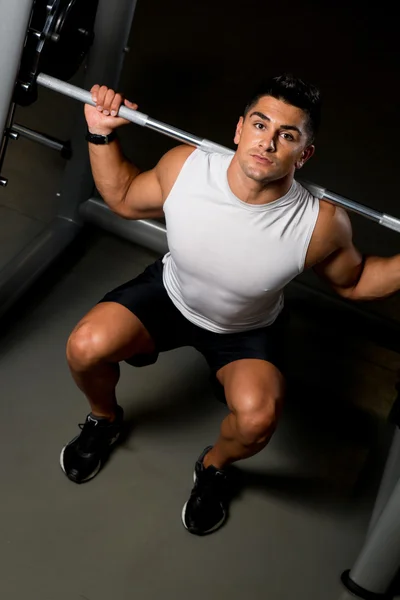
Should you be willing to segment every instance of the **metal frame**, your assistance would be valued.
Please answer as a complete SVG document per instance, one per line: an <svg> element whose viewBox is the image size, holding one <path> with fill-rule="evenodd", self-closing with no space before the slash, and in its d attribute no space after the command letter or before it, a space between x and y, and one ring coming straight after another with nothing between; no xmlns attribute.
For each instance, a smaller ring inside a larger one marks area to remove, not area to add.
<svg viewBox="0 0 400 600"><path fill-rule="evenodd" d="M9 132L9 136L17 140L20 136L32 141L40 144L50 148L59 152L63 155L70 153L69 143L66 141L62 141L37 131L28 128L24 126L18 124L14 122Z"/></svg>
<svg viewBox="0 0 400 600"><path fill-rule="evenodd" d="M15 84L17 74L21 60L21 54L24 44L27 30L30 20L33 0L18 0L18 3L11 0L6 5L7 15L2 8L2 17L0 21L0 139L0 186L7 186L7 181L2 175L1 171L6 150L8 139L3 133L9 124L15 109L12 100Z"/></svg>
<svg viewBox="0 0 400 600"><path fill-rule="evenodd" d="M390 589L400 569L400 520L399 516L400 504L400 433L399 424L397 424L392 444L377 497L366 540L352 569L343 573L342 580L349 591L366 600L391 600L393 596Z"/></svg>
<svg viewBox="0 0 400 600"><path fill-rule="evenodd" d="M29 24L33 0L18 0L18 2L11 0L7 1L7 7L4 0L2 0L2 17L0 21L0 131L3 132L7 121L14 89L16 77L21 59L21 54L25 39L27 29Z"/></svg>
<svg viewBox="0 0 400 600"><path fill-rule="evenodd" d="M76 236L85 220L89 220L119 235L163 253L167 250L166 231L163 225L154 221L140 221L128 223L112 214L101 199L90 197L94 189L86 145L83 134L85 125L82 113L72 137L73 159L67 164L61 184L58 214L52 223L0 272L0 315L4 313L65 248ZM400 433L397 429L373 515L366 543L351 572L343 578L347 586L363 598L388 598L387 593L400 562L400 521L399 517L400 491ZM91 52L84 85L88 88L100 80L113 88L118 85L124 54L136 5L136 0L120 0L116 3L100 0L96 24L96 40ZM9 120L12 95L32 6L32 0L2 0L2 18L0 24L0 126L2 132ZM373 210L368 216L363 209L362 214L398 231L398 220ZM342 198L325 190L323 195L337 204ZM345 207L356 212L361 205L352 204Z"/></svg>
<svg viewBox="0 0 400 600"><path fill-rule="evenodd" d="M148 248L162 254L168 252L166 229L162 223L154 220L142 220L130 221L122 219L110 210L103 200L94 196L80 205L80 213L82 218L86 221L96 225L131 242Z"/></svg>
<svg viewBox="0 0 400 600"><path fill-rule="evenodd" d="M62 178L56 218L12 260L0 272L0 316L4 314L27 289L67 247L80 231L83 221L79 213L79 206L91 196L94 187L84 135L85 125L82 113L71 139L73 157L67 165ZM137 0L120 0L116 3L100 0L95 29L96 38L89 57L84 84L89 89L96 81L103 81L112 88L118 85ZM33 0L1 0L2 18L0 22L0 125L2 133L8 123L12 97L32 8Z"/></svg>

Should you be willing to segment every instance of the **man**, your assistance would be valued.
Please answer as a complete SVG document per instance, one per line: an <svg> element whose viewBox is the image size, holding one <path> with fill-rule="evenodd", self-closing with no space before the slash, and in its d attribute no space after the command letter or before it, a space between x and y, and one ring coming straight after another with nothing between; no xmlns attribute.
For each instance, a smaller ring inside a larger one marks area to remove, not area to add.
<svg viewBox="0 0 400 600"><path fill-rule="evenodd" d="M290 75L268 79L248 104L243 117L239 119L234 140L238 147L234 156L206 153L188 146L179 146L166 153L153 170L142 173L124 158L114 131L127 122L116 116L123 98L106 87L93 86L92 93L97 108L85 106L91 163L96 186L107 205L125 219L166 218L170 252L135 279L109 293L80 322L68 340L67 356L72 376L90 403L91 410L80 434L61 450L61 466L68 477L79 484L97 475L122 428L123 410L117 403L115 390L119 377L119 362L124 361L137 366L154 363L160 351L191 345L204 355L217 382L222 385L230 414L223 420L218 441L204 450L195 465L195 485L182 513L183 525L192 533L201 535L218 529L226 519L230 463L255 455L267 445L275 429L282 408L285 386L280 366L283 287L306 268L314 268L343 298L365 300L389 295L400 288L400 258L363 257L353 245L351 224L345 211L313 196L294 180L294 174L312 157L320 116L320 95L317 89ZM137 106L125 100L125 105L136 110Z"/></svg>

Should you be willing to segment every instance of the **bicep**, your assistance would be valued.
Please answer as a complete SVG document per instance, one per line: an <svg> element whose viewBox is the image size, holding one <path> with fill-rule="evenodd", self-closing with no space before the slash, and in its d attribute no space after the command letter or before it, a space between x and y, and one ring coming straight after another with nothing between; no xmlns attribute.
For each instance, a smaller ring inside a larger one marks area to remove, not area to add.
<svg viewBox="0 0 400 600"><path fill-rule="evenodd" d="M124 200L120 206L118 212L119 215L127 219L138 219L161 218L163 215L163 194L156 168L142 173L141 173L134 178L129 187Z"/></svg>
<svg viewBox="0 0 400 600"><path fill-rule="evenodd" d="M352 239L352 229L349 217L345 211L337 208L331 224L331 231L335 242L333 251L314 267L314 271L323 279L329 283L337 293L345 297L350 295L352 291L359 281L363 268L363 257L354 245Z"/></svg>
<svg viewBox="0 0 400 600"><path fill-rule="evenodd" d="M314 267L314 270L318 276L325 280L334 288L336 292L343 296L348 296L358 282L360 278L363 267L363 257L355 247L351 246L352 247L342 248L334 252L323 261Z"/></svg>

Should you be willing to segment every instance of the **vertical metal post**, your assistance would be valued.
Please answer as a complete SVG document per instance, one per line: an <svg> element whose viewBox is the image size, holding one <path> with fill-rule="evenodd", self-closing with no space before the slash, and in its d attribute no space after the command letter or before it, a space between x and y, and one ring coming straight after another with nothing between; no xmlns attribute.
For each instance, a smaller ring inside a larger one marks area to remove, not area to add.
<svg viewBox="0 0 400 600"><path fill-rule="evenodd" d="M108 0L100 0L96 21L95 32L95 41L90 53L84 84L85 88L90 89L96 82L114 88L118 86L135 9L137 0L119 0L115 3ZM87 143L85 139L86 126L82 109L72 137L72 148L73 156L65 170L61 185L60 192L59 216L80 223L82 222L79 213L79 205L92 195L93 185L88 153Z"/></svg>
<svg viewBox="0 0 400 600"><path fill-rule="evenodd" d="M400 495L400 482L398 482L387 504L376 523L361 552L351 572L343 574L343 581L350 591L365 599L380 599L385 600L389 598L388 593L398 571L400 563L400 521L399 517Z"/></svg>
<svg viewBox="0 0 400 600"><path fill-rule="evenodd" d="M389 591L400 567L400 408L400 382L396 386L398 394L392 410L391 419L396 425L394 436L374 508L366 541L351 571L345 572L342 577L342 581L350 591L359 597L370 600L388 600L392 597Z"/></svg>
<svg viewBox="0 0 400 600"><path fill-rule="evenodd" d="M387 460L373 512L368 531L368 535L370 535L389 500L390 497L397 484L400 480L400 435L399 430L397 427Z"/></svg>
<svg viewBox="0 0 400 600"><path fill-rule="evenodd" d="M63 176L60 189L61 195L58 208L58 216L34 239L0 271L0 316L4 313L28 288L72 241L80 230L79 204L91 196L93 184L88 156L87 144L84 139L85 127L83 112L72 137L74 156L67 166ZM114 3L107 0L100 0L96 24L96 39L89 59L85 84L89 88L97 81L114 87L118 85L126 46L137 0L120 0ZM13 92L32 8L32 0L0 0L0 101L1 135L7 121Z"/></svg>
<svg viewBox="0 0 400 600"><path fill-rule="evenodd" d="M7 124L16 78L19 68L21 57L22 48L23 48L32 8L33 0L0 0L0 12L1 16L0 23L0 166L2 161L2 156L4 131Z"/></svg>

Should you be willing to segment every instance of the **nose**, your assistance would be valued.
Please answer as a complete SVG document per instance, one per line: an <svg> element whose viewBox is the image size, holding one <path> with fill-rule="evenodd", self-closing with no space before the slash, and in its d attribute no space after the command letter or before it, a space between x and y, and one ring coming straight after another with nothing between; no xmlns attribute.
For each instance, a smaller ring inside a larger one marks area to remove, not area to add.
<svg viewBox="0 0 400 600"><path fill-rule="evenodd" d="M268 152L275 152L276 150L276 143L275 136L273 132L266 132L265 136L259 141L259 145L262 149L267 151Z"/></svg>

